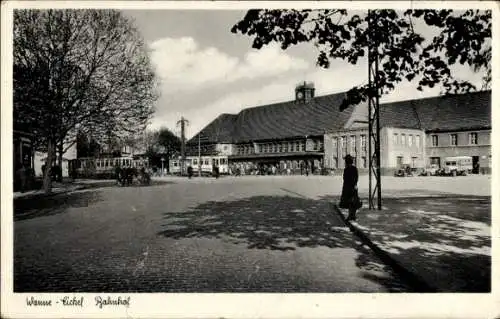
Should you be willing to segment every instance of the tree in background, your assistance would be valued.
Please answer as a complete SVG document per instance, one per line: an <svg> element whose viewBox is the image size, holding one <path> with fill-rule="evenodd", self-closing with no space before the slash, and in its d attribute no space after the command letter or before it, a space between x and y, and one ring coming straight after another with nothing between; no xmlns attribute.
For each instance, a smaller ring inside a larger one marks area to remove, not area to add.
<svg viewBox="0 0 500 319"><path fill-rule="evenodd" d="M378 44L378 53L380 58L379 81L381 92L385 94L393 90L397 84L404 80L411 81L417 79L417 89L432 88L440 84L444 93L461 93L478 90L471 82L454 78L450 66L457 64L467 65L477 72L484 72L484 83L482 89L491 88L491 11L471 10L462 11L446 10L408 10L404 11L386 10L373 10L370 15L351 14L346 10L249 10L243 19L234 25L230 31L254 37L252 47L258 49L272 42L280 43L282 49L305 42L312 43L319 51L317 58L317 65L328 69L331 59L341 59L355 65L360 58L367 55L369 42L375 40ZM347 93L342 108L365 101L370 94L367 83L352 88ZM433 28L437 32L431 39L425 39L415 27L417 21ZM370 21L371 29L367 28Z"/></svg>
<svg viewBox="0 0 500 319"><path fill-rule="evenodd" d="M102 147L101 146L96 140L82 132L78 132L76 140L77 156L78 158L85 157L95 157L99 155L101 151Z"/></svg>
<svg viewBox="0 0 500 319"><path fill-rule="evenodd" d="M170 130L167 128L163 127L156 130L151 130L147 131L144 135L143 146L145 150L145 153L151 165L159 167L161 166L161 158L163 157L165 160L164 164L165 164L168 172L169 168L169 159L176 153L180 152L181 144L181 139Z"/></svg>
<svg viewBox="0 0 500 319"><path fill-rule="evenodd" d="M117 137L142 132L153 112L152 106L157 97L155 79L146 49L139 33L132 25L131 21L116 10L14 10L14 37L13 42L14 72L14 115L16 119L29 125L37 138L36 146L48 153L46 167L50 168L56 151L65 139L74 138L79 130L85 130L92 133L92 137L100 144L100 138L108 137L106 133L110 132ZM49 193L51 189L49 170L45 171L44 178L44 190Z"/></svg>

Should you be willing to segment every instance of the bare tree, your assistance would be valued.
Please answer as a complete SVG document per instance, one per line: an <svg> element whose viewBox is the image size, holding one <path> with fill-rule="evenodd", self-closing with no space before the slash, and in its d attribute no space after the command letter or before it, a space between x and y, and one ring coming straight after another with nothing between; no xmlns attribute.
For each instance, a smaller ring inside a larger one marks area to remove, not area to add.
<svg viewBox="0 0 500 319"><path fill-rule="evenodd" d="M155 79L147 52L140 35L130 20L116 10L15 10L14 16L14 120L28 123L37 137L37 147L48 152L46 167L51 168L57 147L70 135L76 136L77 130L86 129L95 138L104 137L106 131L118 136L129 135L144 129L153 112L153 102L157 99ZM51 188L48 168L44 174L44 190L49 193Z"/></svg>

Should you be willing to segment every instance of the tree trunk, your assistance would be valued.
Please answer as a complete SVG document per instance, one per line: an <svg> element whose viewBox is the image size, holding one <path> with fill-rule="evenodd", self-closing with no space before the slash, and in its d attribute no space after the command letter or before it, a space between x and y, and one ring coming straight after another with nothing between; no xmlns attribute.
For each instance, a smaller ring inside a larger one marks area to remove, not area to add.
<svg viewBox="0 0 500 319"><path fill-rule="evenodd" d="M59 145L56 147L58 148L57 152L58 156L57 161L58 166L62 169L63 148L63 142L61 141Z"/></svg>
<svg viewBox="0 0 500 319"><path fill-rule="evenodd" d="M49 139L48 146L48 151L46 160L45 165L45 169L43 179L43 189L46 194L50 194L52 185L51 176L51 170L53 158L55 154L55 143L54 141Z"/></svg>

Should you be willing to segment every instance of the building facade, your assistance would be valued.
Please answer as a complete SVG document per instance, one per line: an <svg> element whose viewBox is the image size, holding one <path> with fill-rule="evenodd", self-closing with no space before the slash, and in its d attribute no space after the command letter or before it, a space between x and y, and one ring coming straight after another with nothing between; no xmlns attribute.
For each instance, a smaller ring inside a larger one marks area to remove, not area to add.
<svg viewBox="0 0 500 319"><path fill-rule="evenodd" d="M308 172L316 173L333 172L341 173L344 166L344 159L347 154L353 156L360 173L367 173L369 163L369 141L367 119L367 103L362 103L340 111L340 107L345 95L337 94L315 97L313 84L304 83L295 87L295 100L281 103L245 109L237 114L222 114L189 141L187 147L187 158L191 166L198 155L206 157L203 161L215 163L209 156L223 156L229 167L237 168L244 173L271 171L278 173L293 174ZM433 164L441 165L448 156L471 156L475 164L475 173L490 173L491 166L491 91L444 96L382 104L380 108L380 122L381 174L392 175L396 169L406 166L419 170Z"/></svg>
<svg viewBox="0 0 500 319"><path fill-rule="evenodd" d="M463 156L468 156L472 157L473 167L473 173L491 173L491 129L480 129L469 131L461 131L439 132L429 131L426 136L428 165L435 164L441 167L446 157Z"/></svg>
<svg viewBox="0 0 500 319"><path fill-rule="evenodd" d="M425 168L425 147L424 140L425 134L422 130L412 129L405 129L389 127L382 127L380 134L380 148L381 174L385 175L392 174L395 170L404 166L408 166L419 169ZM325 134L325 147L324 158L325 166L333 171L345 168L344 157L349 154L354 158L354 163L361 174L368 172L369 162L369 141L368 130L365 128L359 128Z"/></svg>

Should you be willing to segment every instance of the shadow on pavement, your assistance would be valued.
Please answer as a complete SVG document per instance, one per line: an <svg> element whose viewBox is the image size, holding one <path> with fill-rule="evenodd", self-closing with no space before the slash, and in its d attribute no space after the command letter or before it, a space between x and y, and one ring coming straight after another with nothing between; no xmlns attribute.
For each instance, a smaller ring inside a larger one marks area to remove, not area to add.
<svg viewBox="0 0 500 319"><path fill-rule="evenodd" d="M399 280L386 265L372 255L371 251L360 244L331 208L331 201L326 199L316 200L285 196L257 196L251 198L220 202L214 201L204 203L184 212L163 213L161 232L157 235L175 239L194 238L219 238L226 242L244 245L249 249L263 249L281 255L282 260L287 260L289 252L303 247L310 248L318 247L343 248L351 250L346 258L355 258L351 266L349 260L340 262L341 267L353 267L346 273L371 281L392 292L413 292L412 288ZM14 291L21 292L195 292L335 292L338 287L332 286L319 291L308 285L307 280L302 284L300 276L282 275L290 281L282 280L277 286L272 282L253 285L251 279L243 279L241 286L233 275L229 275L232 266L221 265L221 271L207 270L205 277L191 273L176 275L167 268L158 271L153 268L146 270L146 275L136 276L130 270L120 271L110 271L102 267L82 271L73 266L74 259L69 258L53 268L43 267L34 270L31 264L15 264L14 279ZM44 203L47 207L53 205L61 205L61 212L70 207L87 204L94 200L102 200L97 192L89 191L69 199L61 197L59 203ZM183 260L175 261L179 268L184 268ZM332 254L333 258L344 258L342 253ZM331 264L324 267L335 267L335 260ZM35 270L38 276L32 276ZM329 270L335 272L335 268Z"/></svg>
<svg viewBox="0 0 500 319"><path fill-rule="evenodd" d="M44 216L48 216L63 213L70 208L86 207L95 202L102 200L101 196L98 191L90 191L86 192L64 193L41 197L35 199L29 198L22 198L14 200L13 206L14 214L14 221L30 219Z"/></svg>
<svg viewBox="0 0 500 319"><path fill-rule="evenodd" d="M106 188L113 187L118 187L116 188L125 187L145 187L158 186L171 184L175 184L176 183L172 181L152 180L150 185L140 185L136 183L132 185L128 186L119 186L115 180L97 181L88 181L88 180L84 182L86 183L81 183L84 187L86 189Z"/></svg>
<svg viewBox="0 0 500 319"><path fill-rule="evenodd" d="M418 197L388 198L383 200L383 206L389 210L374 211L361 210L358 214L358 223L369 237L401 264L412 269L441 292L489 292L491 288L491 196L443 196L441 197Z"/></svg>
<svg viewBox="0 0 500 319"><path fill-rule="evenodd" d="M332 231L332 227L346 227L333 215L329 202L285 196L281 197L269 196L259 196L235 201L212 201L204 203L187 212L165 213L165 229L158 234L175 239L199 237L228 238L235 243L247 243L249 248L280 250L293 250L297 247L310 247L325 246L330 248L352 246L352 235L344 231Z"/></svg>
<svg viewBox="0 0 500 319"><path fill-rule="evenodd" d="M332 248L353 248L359 253L355 261L361 276L384 286L390 291L412 291L412 289L396 281L392 276L388 277L387 272L392 273L389 267L370 255L371 251L358 242L349 230L332 210L332 202L331 198L317 200L287 196L256 196L250 198L232 201L213 201L204 203L188 211L180 212L164 213L164 219L163 230L157 234L173 239L194 238L217 238L237 244L246 244L248 249L265 249L277 251L295 250L300 247L312 248L322 246Z"/></svg>

